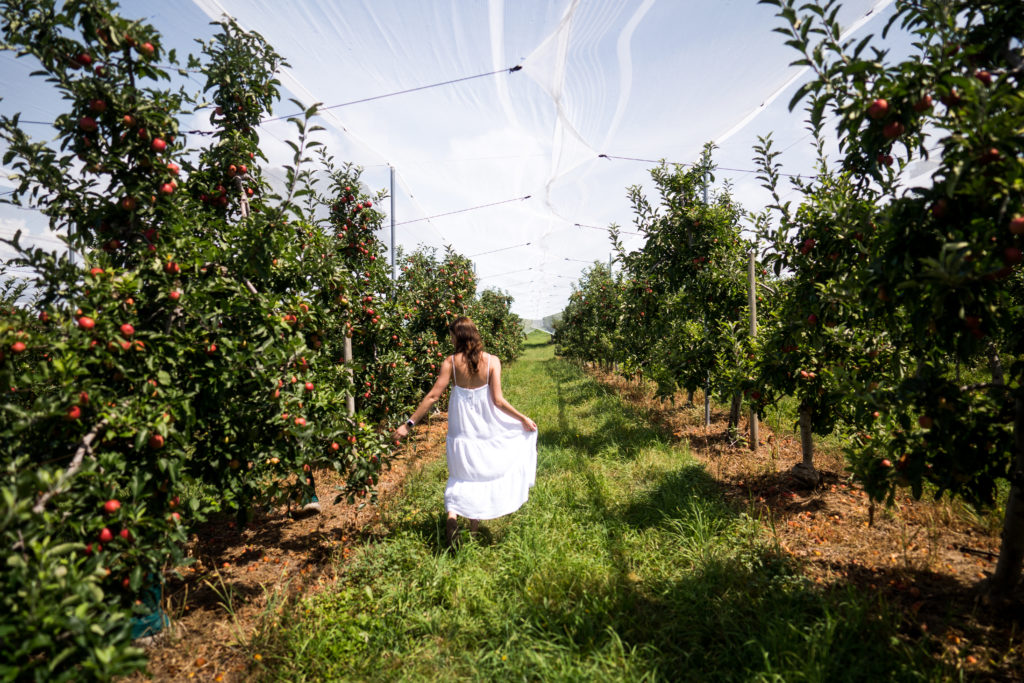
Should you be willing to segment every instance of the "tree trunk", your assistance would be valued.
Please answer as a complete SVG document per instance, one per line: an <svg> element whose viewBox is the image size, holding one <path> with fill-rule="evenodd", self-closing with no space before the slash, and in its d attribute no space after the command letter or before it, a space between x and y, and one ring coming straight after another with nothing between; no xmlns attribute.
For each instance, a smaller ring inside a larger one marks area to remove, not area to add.
<svg viewBox="0 0 1024 683"><path fill-rule="evenodd" d="M741 395L739 391L735 391L733 395L730 410L728 428L730 432L738 428L741 406Z"/></svg>
<svg viewBox="0 0 1024 683"><path fill-rule="evenodd" d="M817 486L820 480L820 474L814 469L813 458L812 407L808 404L802 404L799 409L799 423L801 439L802 461L793 467L791 473L800 483L809 487Z"/></svg>
<svg viewBox="0 0 1024 683"><path fill-rule="evenodd" d="M1005 380L1003 366L995 344L990 341L988 349L990 370L992 375L992 381L994 384L1003 385Z"/></svg>
<svg viewBox="0 0 1024 683"><path fill-rule="evenodd" d="M1024 399L1017 398L1015 404L1016 411L1014 428L1015 436L1015 460L1011 476L1011 488L1006 507L1003 530L1001 536L1002 542L996 568L991 583L991 591L996 594L1010 594L1019 581L1024 557L1024 480L1024 413Z"/></svg>
<svg viewBox="0 0 1024 683"><path fill-rule="evenodd" d="M690 389L688 390L687 391L687 405L692 406L694 403L694 390Z"/></svg>

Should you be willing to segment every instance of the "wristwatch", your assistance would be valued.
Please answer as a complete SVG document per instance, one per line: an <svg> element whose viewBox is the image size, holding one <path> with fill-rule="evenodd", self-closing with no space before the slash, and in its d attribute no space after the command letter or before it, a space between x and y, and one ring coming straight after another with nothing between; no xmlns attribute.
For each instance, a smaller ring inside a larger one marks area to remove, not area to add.
<svg viewBox="0 0 1024 683"><path fill-rule="evenodd" d="M405 424L410 430L415 426L415 422L411 419L409 419Z"/></svg>

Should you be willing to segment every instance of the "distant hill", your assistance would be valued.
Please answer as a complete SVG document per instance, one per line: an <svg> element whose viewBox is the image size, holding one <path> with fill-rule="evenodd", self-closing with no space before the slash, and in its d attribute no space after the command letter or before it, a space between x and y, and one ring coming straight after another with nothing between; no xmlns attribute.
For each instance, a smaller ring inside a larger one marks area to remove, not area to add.
<svg viewBox="0 0 1024 683"><path fill-rule="evenodd" d="M560 319L562 314L561 311L536 320L524 320L524 330L528 333L534 330L541 330L550 334L554 333L554 323Z"/></svg>

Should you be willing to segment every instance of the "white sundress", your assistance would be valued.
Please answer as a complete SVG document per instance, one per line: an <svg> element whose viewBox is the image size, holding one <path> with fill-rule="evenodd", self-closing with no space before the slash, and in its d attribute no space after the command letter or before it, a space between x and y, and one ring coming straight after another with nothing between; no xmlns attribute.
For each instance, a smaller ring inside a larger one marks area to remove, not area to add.
<svg viewBox="0 0 1024 683"><path fill-rule="evenodd" d="M454 356L452 357L453 387L449 401L446 457L449 473L445 493L446 511L472 519L489 520L509 514L517 510L526 502L530 488L535 482L537 454L537 431L526 431L518 420L498 409L491 397L488 355L487 375L488 383L473 390L456 385Z"/></svg>

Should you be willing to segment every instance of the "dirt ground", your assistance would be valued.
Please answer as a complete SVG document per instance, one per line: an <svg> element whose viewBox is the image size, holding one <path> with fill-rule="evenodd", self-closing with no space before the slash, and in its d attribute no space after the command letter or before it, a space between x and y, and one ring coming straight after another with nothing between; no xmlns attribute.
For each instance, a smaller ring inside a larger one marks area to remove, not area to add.
<svg viewBox="0 0 1024 683"><path fill-rule="evenodd" d="M245 670L259 653L247 651L246 645L271 603L313 593L335 584L338 568L343 566L354 547L386 534L378 506L366 505L360 509L343 503L332 505L337 486L344 484L335 472L327 470L315 474L322 510L319 515L293 520L284 508L258 517L243 529L232 522L210 522L195 532L187 549L196 562L171 576L164 596L165 608L173 624L149 649L149 671L155 681L245 681ZM443 454L447 425L445 415L436 415L416 430L415 437L402 445L389 470L382 471L377 487L382 503L399 493L410 471ZM128 680L141 681L147 678L140 674Z"/></svg>
<svg viewBox="0 0 1024 683"><path fill-rule="evenodd" d="M589 372L647 415L673 439L686 442L736 506L759 518L782 552L797 558L806 574L827 590L854 590L884 595L901 620L900 632L907 641L924 641L935 654L961 668L967 678L978 680L1024 681L1024 611L1020 605L991 605L982 599L977 585L993 570L999 547L998 526L955 503L899 499L893 508L877 507L872 516L868 498L843 469L842 453L821 450L815 458L824 482L813 490L802 489L786 472L800 459L799 443L792 435L774 435L762 424L757 450L728 442L725 411L713 410L711 427L703 427L703 406L686 407L680 396L674 405L654 399L652 388L596 369ZM319 515L296 521L282 509L260 517L242 530L231 523L210 523L195 533L188 552L197 561L170 581L164 602L174 624L150 650L149 670L154 680L244 681L247 666L259 655L245 648L272 601L313 593L333 584L353 548L387 533L376 506L331 505L338 477L327 471L316 474L323 510ZM378 486L382 502L400 493L408 472L443 454L447 423L444 416L435 416L418 431L416 440L404 445L391 470L384 472Z"/></svg>
<svg viewBox="0 0 1024 683"><path fill-rule="evenodd" d="M711 427L703 427L703 397L686 407L685 396L678 395L674 404L655 399L652 386L590 368L590 373L645 413L675 439L688 441L693 454L706 465L728 499L760 520L783 552L799 559L806 575L829 589L881 593L901 617L900 632L906 640L924 640L935 655L962 669L967 678L978 680L1024 681L1024 606L1019 599L1011 604L992 605L982 597L979 584L992 573L999 549L998 520L986 518L957 503L899 497L892 509L876 504L873 515L867 494L845 473L842 452L819 448L815 463L824 481L811 491L801 487L787 472L802 459L798 436L775 434L760 424L758 448L752 451L747 444L731 444L727 436L727 410L713 410ZM744 417L739 431L747 435L749 427Z"/></svg>

